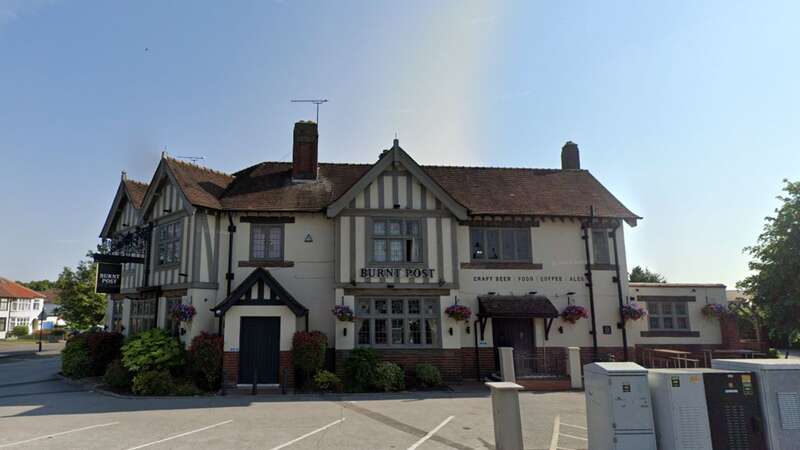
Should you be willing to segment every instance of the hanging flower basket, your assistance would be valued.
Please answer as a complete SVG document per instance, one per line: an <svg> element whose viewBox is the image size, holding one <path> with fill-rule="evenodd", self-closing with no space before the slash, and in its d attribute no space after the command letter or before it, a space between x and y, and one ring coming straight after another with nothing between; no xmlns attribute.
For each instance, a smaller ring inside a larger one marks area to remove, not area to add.
<svg viewBox="0 0 800 450"><path fill-rule="evenodd" d="M585 307L576 305L569 305L562 311L561 315L562 319L566 321L574 324L579 320L583 318L588 318L589 316L587 309Z"/></svg>
<svg viewBox="0 0 800 450"><path fill-rule="evenodd" d="M642 319L648 315L648 313L644 306L637 302L633 301L626 305L623 305L622 310L622 316L625 321L636 321Z"/></svg>
<svg viewBox="0 0 800 450"><path fill-rule="evenodd" d="M193 306L189 305L181 304L176 304L170 312L172 318L180 322L190 322L196 314L196 310Z"/></svg>
<svg viewBox="0 0 800 450"><path fill-rule="evenodd" d="M333 315L340 321L345 322L354 322L354 313L352 309L348 306L344 305L336 305L332 310Z"/></svg>
<svg viewBox="0 0 800 450"><path fill-rule="evenodd" d="M714 303L712 303L704 306L701 310L704 317L708 319L719 318L723 318L727 316L731 313L727 305Z"/></svg>
<svg viewBox="0 0 800 450"><path fill-rule="evenodd" d="M471 310L469 307L461 305L451 305L445 309L445 314L452 319L459 321L468 321L472 314Z"/></svg>

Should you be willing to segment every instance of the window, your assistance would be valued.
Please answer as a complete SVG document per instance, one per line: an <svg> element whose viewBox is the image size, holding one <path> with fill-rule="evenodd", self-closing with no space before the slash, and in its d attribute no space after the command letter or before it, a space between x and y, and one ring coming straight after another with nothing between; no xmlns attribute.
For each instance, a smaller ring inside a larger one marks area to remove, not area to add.
<svg viewBox="0 0 800 450"><path fill-rule="evenodd" d="M35 311L39 309L41 304L40 301L41 300L32 300L32 305L31 309Z"/></svg>
<svg viewBox="0 0 800 450"><path fill-rule="evenodd" d="M157 299L154 298L150 299L131 300L130 326L129 335L134 335L140 332L154 328L156 325L157 303Z"/></svg>
<svg viewBox="0 0 800 450"><path fill-rule="evenodd" d="M0 332L2 332L6 331L6 318L0 318Z"/></svg>
<svg viewBox="0 0 800 450"><path fill-rule="evenodd" d="M123 327L122 323L123 309L123 299L117 300L112 300L112 310L111 325L112 331L121 333Z"/></svg>
<svg viewBox="0 0 800 450"><path fill-rule="evenodd" d="M170 334L174 336L179 336L180 322L176 320L172 317L172 311L175 306L181 303L181 297L170 297L166 299L166 308L164 329Z"/></svg>
<svg viewBox="0 0 800 450"><path fill-rule="evenodd" d="M435 347L439 345L439 337L440 333L438 300L434 298L394 298L378 297L376 298L358 298L356 315L357 343L360 346L391 347Z"/></svg>
<svg viewBox="0 0 800 450"><path fill-rule="evenodd" d="M31 300L23 299L20 299L11 301L11 311L31 311Z"/></svg>
<svg viewBox="0 0 800 450"><path fill-rule="evenodd" d="M181 250L182 222L180 221L159 226L157 235L158 239L158 265L168 265L180 263Z"/></svg>
<svg viewBox="0 0 800 450"><path fill-rule="evenodd" d="M8 309L8 299L0 299L0 311L7 311Z"/></svg>
<svg viewBox="0 0 800 450"><path fill-rule="evenodd" d="M251 224L251 260L278 260L283 259L284 235L284 230L283 225L275 225Z"/></svg>
<svg viewBox="0 0 800 450"><path fill-rule="evenodd" d="M649 326L650 330L671 330L686 331L690 330L688 311L688 304L685 302L651 302L647 304L649 316Z"/></svg>
<svg viewBox="0 0 800 450"><path fill-rule="evenodd" d="M592 229L592 240L594 264L610 264L611 262L609 247L609 230L605 229Z"/></svg>
<svg viewBox="0 0 800 450"><path fill-rule="evenodd" d="M14 327L21 326L29 326L29 319L26 317L10 317L10 328L13 329Z"/></svg>
<svg viewBox="0 0 800 450"><path fill-rule="evenodd" d="M530 230L526 228L489 228L471 227L470 232L472 260L478 260L522 262L531 262L531 243Z"/></svg>
<svg viewBox="0 0 800 450"><path fill-rule="evenodd" d="M372 223L371 259L373 263L422 263L422 234L421 221L417 219L408 220L398 219L374 219Z"/></svg>

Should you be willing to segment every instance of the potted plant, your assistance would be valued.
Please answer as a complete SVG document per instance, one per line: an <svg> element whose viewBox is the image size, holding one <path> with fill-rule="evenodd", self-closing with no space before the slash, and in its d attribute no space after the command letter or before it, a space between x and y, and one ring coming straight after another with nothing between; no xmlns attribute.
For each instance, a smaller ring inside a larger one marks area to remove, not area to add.
<svg viewBox="0 0 800 450"><path fill-rule="evenodd" d="M445 314L452 319L459 321L468 321L470 318L472 313L469 307L455 304L450 306L445 309Z"/></svg>
<svg viewBox="0 0 800 450"><path fill-rule="evenodd" d="M354 322L354 313L352 309L348 306L344 305L336 305L332 310L333 315L340 321L345 322Z"/></svg>
<svg viewBox="0 0 800 450"><path fill-rule="evenodd" d="M646 317L648 313L644 306L637 302L633 301L628 304L622 306L622 316L625 321L636 321Z"/></svg>
<svg viewBox="0 0 800 450"><path fill-rule="evenodd" d="M709 319L718 318L722 318L728 315L730 311L727 305L714 303L711 303L704 306L701 311L704 316Z"/></svg>
<svg viewBox="0 0 800 450"><path fill-rule="evenodd" d="M182 322L190 322L196 314L196 309L192 305L178 304L172 308L171 313L172 319Z"/></svg>
<svg viewBox="0 0 800 450"><path fill-rule="evenodd" d="M562 319L573 324L579 320L583 318L588 318L589 316L587 309L585 307L577 305L569 305L562 311L561 315Z"/></svg>

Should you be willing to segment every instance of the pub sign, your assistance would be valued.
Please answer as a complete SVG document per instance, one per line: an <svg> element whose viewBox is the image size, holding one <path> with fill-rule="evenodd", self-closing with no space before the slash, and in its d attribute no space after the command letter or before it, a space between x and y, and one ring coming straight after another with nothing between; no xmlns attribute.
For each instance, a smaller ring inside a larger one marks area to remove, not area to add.
<svg viewBox="0 0 800 450"><path fill-rule="evenodd" d="M96 292L99 293L110 293L108 294L120 293L121 287L121 275L122 269L121 264L117 263L98 262L96 285Z"/></svg>

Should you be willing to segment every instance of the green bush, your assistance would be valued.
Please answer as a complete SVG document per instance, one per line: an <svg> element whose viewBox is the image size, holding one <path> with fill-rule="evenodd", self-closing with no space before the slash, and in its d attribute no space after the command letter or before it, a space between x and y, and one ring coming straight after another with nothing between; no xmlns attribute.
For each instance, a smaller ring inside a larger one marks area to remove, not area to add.
<svg viewBox="0 0 800 450"><path fill-rule="evenodd" d="M766 356L767 358L771 358L775 359L776 358L780 358L780 355L777 349L775 348L769 348Z"/></svg>
<svg viewBox="0 0 800 450"><path fill-rule="evenodd" d="M346 376L345 380L346 386L348 391L354 392L365 391L374 385L375 373L378 363L378 356L376 351L371 348L357 348L351 352L349 357L345 362L345 372Z"/></svg>
<svg viewBox="0 0 800 450"><path fill-rule="evenodd" d="M321 370L314 376L313 381L314 388L319 391L328 392L340 391L342 386L340 378L335 374L329 371Z"/></svg>
<svg viewBox="0 0 800 450"><path fill-rule="evenodd" d="M11 335L17 337L21 337L28 336L29 334L29 327L26 325L18 325L13 328L11 332Z"/></svg>
<svg viewBox="0 0 800 450"><path fill-rule="evenodd" d="M146 370L134 376L132 388L133 392L138 395L153 395L160 396L172 394L175 387L172 376L168 370L164 369L160 370Z"/></svg>
<svg viewBox="0 0 800 450"><path fill-rule="evenodd" d="M85 333L85 337L89 352L92 375L98 376L103 375L111 362L121 357L121 348L123 344L124 336L119 333L99 331Z"/></svg>
<svg viewBox="0 0 800 450"><path fill-rule="evenodd" d="M415 375L420 385L424 387L437 387L443 384L442 376L438 368L428 363L422 363L415 366Z"/></svg>
<svg viewBox="0 0 800 450"><path fill-rule="evenodd" d="M180 380L176 380L173 386L172 394L179 396L191 396L200 395L204 392L194 384L192 380L186 379L182 379Z"/></svg>
<svg viewBox="0 0 800 450"><path fill-rule="evenodd" d="M210 391L219 389L221 382L221 376L223 357L223 337L203 332L193 339L189 349L189 371L196 386L204 390Z"/></svg>
<svg viewBox="0 0 800 450"><path fill-rule="evenodd" d="M377 389L386 392L403 390L405 387L405 372L400 366L392 362L383 361L379 363L376 368L373 382L373 386Z"/></svg>
<svg viewBox="0 0 800 450"><path fill-rule="evenodd" d="M73 378L84 378L91 375L91 360L89 354L89 350L84 337L79 335L70 339L61 353L62 359L62 373L66 376Z"/></svg>
<svg viewBox="0 0 800 450"><path fill-rule="evenodd" d="M133 381L133 377L130 371L125 367L120 359L116 359L110 363L103 377L103 382L111 388L119 390L127 390L131 388Z"/></svg>
<svg viewBox="0 0 800 450"><path fill-rule="evenodd" d="M148 371L161 371L179 367L184 364L184 351L179 341L161 329L151 329L138 334L133 337L122 347L123 363L126 368L136 374Z"/></svg>

